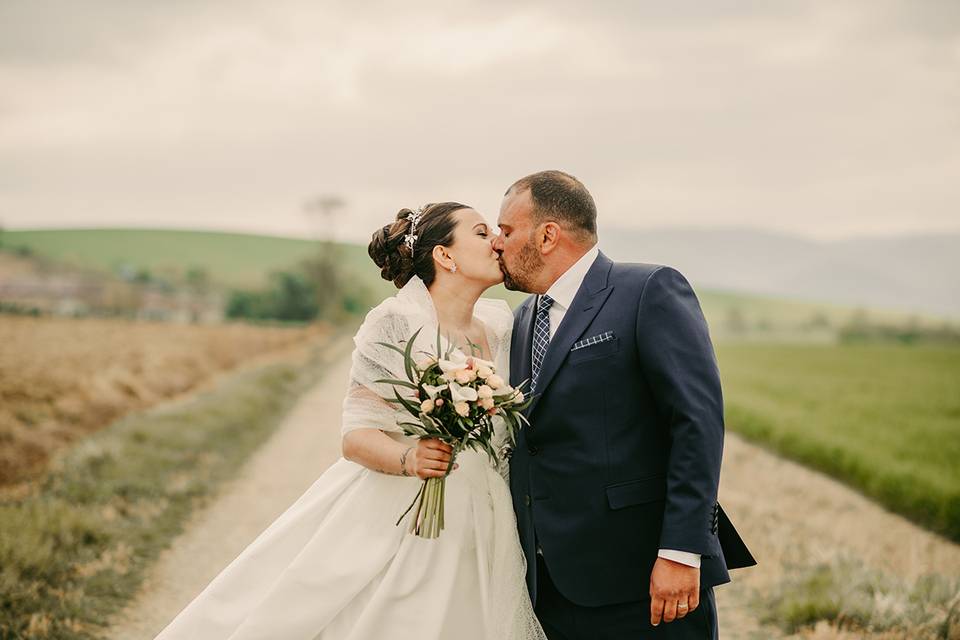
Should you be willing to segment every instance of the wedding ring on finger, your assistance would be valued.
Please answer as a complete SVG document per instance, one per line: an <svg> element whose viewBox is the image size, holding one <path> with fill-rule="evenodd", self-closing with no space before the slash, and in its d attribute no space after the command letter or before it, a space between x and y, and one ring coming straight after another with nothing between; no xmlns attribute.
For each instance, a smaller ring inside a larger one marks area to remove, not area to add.
<svg viewBox="0 0 960 640"><path fill-rule="evenodd" d="M688 613L689 609L689 605L686 603L678 603L677 608L677 613L678 617L683 617Z"/></svg>

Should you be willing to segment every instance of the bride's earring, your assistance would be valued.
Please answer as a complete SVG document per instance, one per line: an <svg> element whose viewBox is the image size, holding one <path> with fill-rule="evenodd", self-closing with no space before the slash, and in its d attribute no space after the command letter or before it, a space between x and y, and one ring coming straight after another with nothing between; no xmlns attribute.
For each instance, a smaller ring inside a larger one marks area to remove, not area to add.
<svg viewBox="0 0 960 640"><path fill-rule="evenodd" d="M450 268L450 272L452 273L456 273L457 271L457 266L454 262Z"/></svg>

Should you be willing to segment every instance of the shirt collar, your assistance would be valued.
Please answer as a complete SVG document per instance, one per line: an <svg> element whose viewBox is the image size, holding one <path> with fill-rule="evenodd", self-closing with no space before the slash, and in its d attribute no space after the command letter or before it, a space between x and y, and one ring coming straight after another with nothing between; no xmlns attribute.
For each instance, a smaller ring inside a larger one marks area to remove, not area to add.
<svg viewBox="0 0 960 640"><path fill-rule="evenodd" d="M568 309L572 303L587 273L599 254L599 247L595 245L566 271L552 284L547 293L554 301L554 307L564 310Z"/></svg>

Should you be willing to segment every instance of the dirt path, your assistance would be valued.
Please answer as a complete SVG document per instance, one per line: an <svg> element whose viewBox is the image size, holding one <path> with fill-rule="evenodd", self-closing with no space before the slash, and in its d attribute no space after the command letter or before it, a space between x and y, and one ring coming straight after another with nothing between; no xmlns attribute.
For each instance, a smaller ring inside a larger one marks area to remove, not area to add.
<svg viewBox="0 0 960 640"><path fill-rule="evenodd" d="M340 456L339 427L342 401L349 372L349 356L340 359L326 372L323 381L302 397L268 442L252 457L234 480L223 487L218 498L206 509L196 514L185 527L185 531L157 561L138 594L105 636L112 640L150 640L235 557L310 486L323 471Z"/></svg>
<svg viewBox="0 0 960 640"><path fill-rule="evenodd" d="M726 443L720 500L760 562L760 567L734 572L734 582L717 590L723 638L756 640L782 637L776 630L759 624L751 601L753 592L776 584L788 563L813 563L840 553L863 560L867 564L911 579L932 571L960 576L960 546L928 533L881 508L829 478L778 458L728 433ZM208 508L194 515L186 530L157 561L140 592L106 637L112 640L151 640L205 585L283 511L339 456L339 414L350 359L344 358L330 369L322 382L302 398L280 428ZM818 639L845 637L822 629L815 634Z"/></svg>

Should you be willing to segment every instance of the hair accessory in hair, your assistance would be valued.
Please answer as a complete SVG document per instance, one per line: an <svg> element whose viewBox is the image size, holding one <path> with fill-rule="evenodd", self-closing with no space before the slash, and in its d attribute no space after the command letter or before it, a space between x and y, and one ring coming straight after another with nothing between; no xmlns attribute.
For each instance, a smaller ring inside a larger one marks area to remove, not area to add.
<svg viewBox="0 0 960 640"><path fill-rule="evenodd" d="M412 253L415 244L418 237L415 232L417 224L418 224L423 214L423 207L421 206L411 212L406 218L411 224L411 228L410 232L404 236L404 241Z"/></svg>

